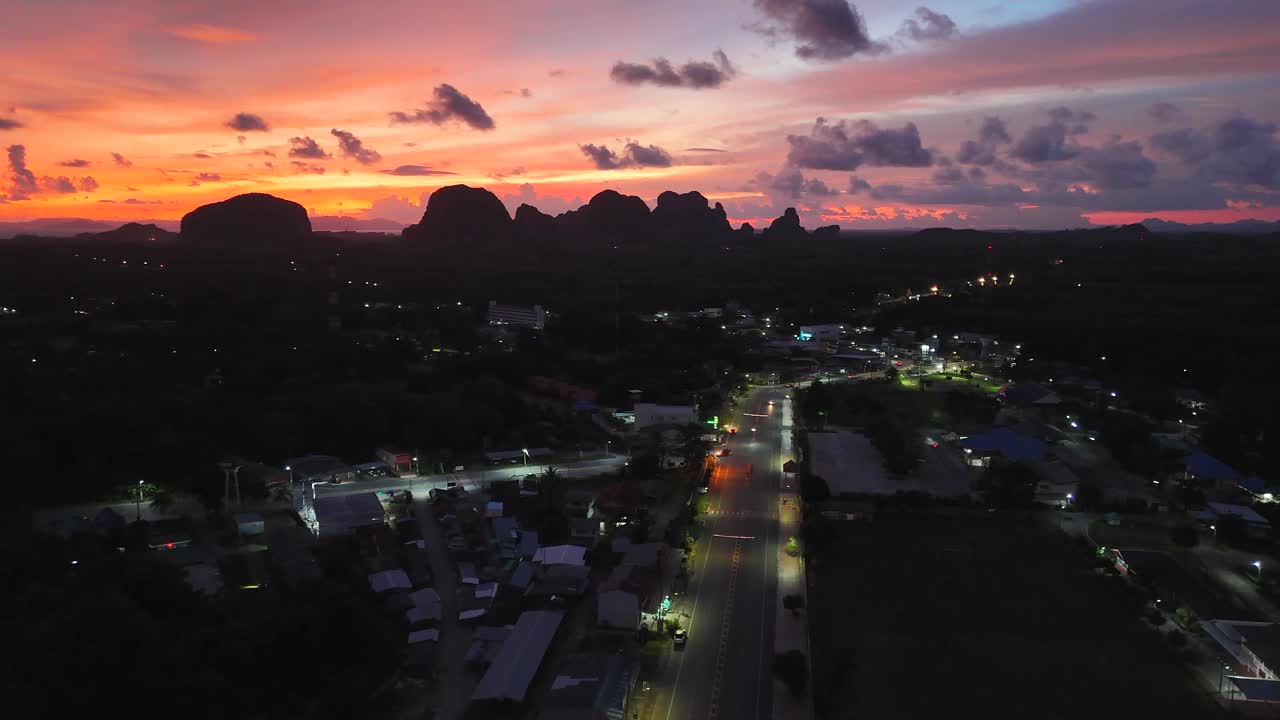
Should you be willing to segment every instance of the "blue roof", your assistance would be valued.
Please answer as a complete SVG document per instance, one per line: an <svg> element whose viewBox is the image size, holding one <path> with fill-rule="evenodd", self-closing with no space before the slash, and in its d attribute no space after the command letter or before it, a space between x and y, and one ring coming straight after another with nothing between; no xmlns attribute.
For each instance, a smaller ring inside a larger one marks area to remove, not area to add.
<svg viewBox="0 0 1280 720"><path fill-rule="evenodd" d="M1006 459L1018 461L1034 461L1043 459L1047 450L1047 445L1039 439L1018 433L1006 428L998 428L991 431L963 439L959 443L961 447L978 452L997 452Z"/></svg>
<svg viewBox="0 0 1280 720"><path fill-rule="evenodd" d="M1244 479L1240 473L1216 458L1203 452L1195 452L1184 459L1185 466L1190 473L1198 478L1214 481L1222 481L1238 483Z"/></svg>

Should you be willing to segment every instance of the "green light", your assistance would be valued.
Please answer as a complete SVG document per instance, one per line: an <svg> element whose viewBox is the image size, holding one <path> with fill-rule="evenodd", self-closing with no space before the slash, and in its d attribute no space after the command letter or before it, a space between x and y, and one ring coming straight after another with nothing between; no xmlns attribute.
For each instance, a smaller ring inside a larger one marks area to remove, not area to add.
<svg viewBox="0 0 1280 720"><path fill-rule="evenodd" d="M719 420L718 415L706 421L705 420L706 424L710 425L714 427L719 424Z"/></svg>

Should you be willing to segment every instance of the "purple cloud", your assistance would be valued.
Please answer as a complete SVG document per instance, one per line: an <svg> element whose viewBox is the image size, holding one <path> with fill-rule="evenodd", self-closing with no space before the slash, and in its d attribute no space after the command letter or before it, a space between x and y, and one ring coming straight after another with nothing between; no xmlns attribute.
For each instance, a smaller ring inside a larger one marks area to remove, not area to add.
<svg viewBox="0 0 1280 720"><path fill-rule="evenodd" d="M381 161L381 155L376 151L370 148L366 148L361 140L348 131L336 129L331 129L331 134L338 139L341 155L355 160L362 165L369 165Z"/></svg>
<svg viewBox="0 0 1280 720"><path fill-rule="evenodd" d="M480 104L448 84L441 84L433 89L433 99L428 103L426 108L414 110L410 112L391 112L390 117L393 124L417 124L428 123L439 125L452 121L457 121L479 130L492 130L496 124Z"/></svg>

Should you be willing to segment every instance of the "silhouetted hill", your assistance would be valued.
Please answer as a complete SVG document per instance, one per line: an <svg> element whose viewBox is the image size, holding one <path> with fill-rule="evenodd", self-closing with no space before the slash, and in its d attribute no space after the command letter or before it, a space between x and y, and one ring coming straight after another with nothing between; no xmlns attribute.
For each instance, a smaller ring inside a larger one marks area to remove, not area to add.
<svg viewBox="0 0 1280 720"><path fill-rule="evenodd" d="M184 243L253 248L262 243L279 243L306 238L311 234L312 226L305 208L297 203L261 193L250 193L233 197L227 200L199 207L182 217L180 233Z"/></svg>
<svg viewBox="0 0 1280 720"><path fill-rule="evenodd" d="M732 230L723 207L718 201L712 208L701 193L694 191L682 194L666 190L657 197L657 205L652 213L653 222L659 235L672 239L715 240L727 237Z"/></svg>
<svg viewBox="0 0 1280 720"><path fill-rule="evenodd" d="M127 223L117 228L101 232L82 233L78 237L88 239L116 242L131 243L169 243L174 241L179 237L177 233L161 228L154 224Z"/></svg>
<svg viewBox="0 0 1280 720"><path fill-rule="evenodd" d="M557 216L557 233L561 239L574 243L589 242L598 245L610 246L621 243L627 244L645 239L652 235L652 224L649 208L643 200L636 196L625 196L613 190L605 190L592 197L588 204Z"/></svg>
<svg viewBox="0 0 1280 720"><path fill-rule="evenodd" d="M533 206L528 204L521 204L517 209L514 220L517 237L526 240L546 240L554 236L556 231L556 220L553 216L543 213Z"/></svg>
<svg viewBox="0 0 1280 720"><path fill-rule="evenodd" d="M794 208L787 208L782 216L776 218L764 232L763 237L771 241L791 241L804 239L809 236L800 223L799 215Z"/></svg>
<svg viewBox="0 0 1280 720"><path fill-rule="evenodd" d="M453 185L440 188L432 193L420 222L404 229L403 236L407 239L437 244L459 245L475 242L491 244L508 240L512 236L513 222L501 200L489 190L463 185Z"/></svg>
<svg viewBox="0 0 1280 720"><path fill-rule="evenodd" d="M1162 220L1155 218L1147 218L1141 222L1149 231L1160 233L1217 233L1235 235L1264 235L1280 232L1280 222L1269 222L1258 220L1245 220L1228 223L1209 223L1187 224Z"/></svg>

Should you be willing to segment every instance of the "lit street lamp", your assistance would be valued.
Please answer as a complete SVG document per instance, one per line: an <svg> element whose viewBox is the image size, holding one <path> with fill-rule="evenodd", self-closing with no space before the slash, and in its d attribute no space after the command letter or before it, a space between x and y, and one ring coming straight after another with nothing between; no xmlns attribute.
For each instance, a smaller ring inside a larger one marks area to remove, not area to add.
<svg viewBox="0 0 1280 720"><path fill-rule="evenodd" d="M141 513L140 509L143 495L143 490L144 482L141 478L138 482L136 506L136 520L141 521Z"/></svg>
<svg viewBox="0 0 1280 720"><path fill-rule="evenodd" d="M528 466L529 452L527 448L522 449L523 454L524 466Z"/></svg>
<svg viewBox="0 0 1280 720"><path fill-rule="evenodd" d="M1257 575L1258 575L1257 579L1260 583L1261 577L1262 564L1261 561L1254 561L1250 564L1257 570Z"/></svg>

